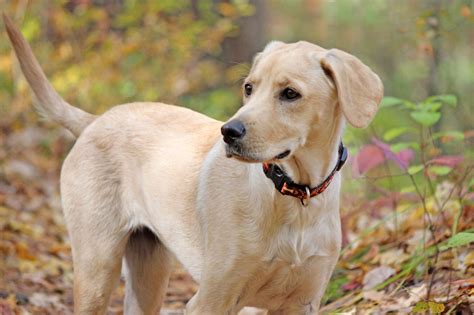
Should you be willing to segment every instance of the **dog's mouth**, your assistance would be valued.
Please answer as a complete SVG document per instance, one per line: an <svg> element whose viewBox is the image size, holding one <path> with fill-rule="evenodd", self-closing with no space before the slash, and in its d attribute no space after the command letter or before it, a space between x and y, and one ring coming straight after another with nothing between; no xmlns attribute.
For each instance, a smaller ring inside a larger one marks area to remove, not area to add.
<svg viewBox="0 0 474 315"><path fill-rule="evenodd" d="M284 158L290 155L291 151L289 150L287 150L283 152L274 157L274 160L279 160Z"/></svg>
<svg viewBox="0 0 474 315"><path fill-rule="evenodd" d="M238 160L245 162L253 163L266 162L270 162L279 160L283 159L287 157L291 154L291 150L286 150L275 156L269 159L257 157L256 155L250 152L243 150L241 146L229 145L227 144L225 147L226 153L226 157L231 158L235 158Z"/></svg>
<svg viewBox="0 0 474 315"><path fill-rule="evenodd" d="M259 159L255 158L252 154L248 154L250 153L244 151L241 146L231 145L226 144L225 149L227 158L235 158L241 161L246 162L254 163L259 162Z"/></svg>

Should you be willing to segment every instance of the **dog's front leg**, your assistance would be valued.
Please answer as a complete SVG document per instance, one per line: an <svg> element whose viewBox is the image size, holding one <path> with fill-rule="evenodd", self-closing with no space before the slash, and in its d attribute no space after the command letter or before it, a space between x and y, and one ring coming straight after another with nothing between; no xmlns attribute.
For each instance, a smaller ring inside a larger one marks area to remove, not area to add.
<svg viewBox="0 0 474 315"><path fill-rule="evenodd" d="M229 292L229 288L223 288L222 290L209 288L201 284L200 289L186 305L186 314L189 315L237 315L239 309L237 305L239 298L239 294L234 292ZM224 286L224 283L219 284ZM227 293L223 294L225 290Z"/></svg>
<svg viewBox="0 0 474 315"><path fill-rule="evenodd" d="M313 282L315 286L314 290L314 294L311 300L310 307L310 314L319 314L320 304L337 262L339 257L339 251L337 255L331 256L315 257L312 262L312 266L314 269L314 277Z"/></svg>
<svg viewBox="0 0 474 315"><path fill-rule="evenodd" d="M306 277L300 282L300 286L292 293L287 297L287 301L281 305L279 309L268 313L268 315L283 315L287 314L298 315L312 315L319 314L320 303L339 256L335 255L333 256L313 256L308 263Z"/></svg>
<svg viewBox="0 0 474 315"><path fill-rule="evenodd" d="M209 264L201 278L200 287L197 293L188 303L186 309L188 315L236 315L243 306L239 303L240 296L249 276L249 272L248 268L244 267L244 263L240 264L234 263L231 264L227 261L218 261Z"/></svg>

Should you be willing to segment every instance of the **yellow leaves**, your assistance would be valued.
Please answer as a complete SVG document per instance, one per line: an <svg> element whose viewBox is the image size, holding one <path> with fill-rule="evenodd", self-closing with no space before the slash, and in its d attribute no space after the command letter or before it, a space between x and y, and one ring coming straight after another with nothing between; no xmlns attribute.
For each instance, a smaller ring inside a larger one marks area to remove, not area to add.
<svg viewBox="0 0 474 315"><path fill-rule="evenodd" d="M474 251L470 251L465 257L464 260L464 264L466 267L467 268L472 268L474 265ZM473 284L474 286L474 282L473 280Z"/></svg>
<svg viewBox="0 0 474 315"><path fill-rule="evenodd" d="M5 315L15 314L14 313L13 309L15 308L17 304L17 300L15 294L10 294L4 299L0 300L0 310L1 312L5 312Z"/></svg>
<svg viewBox="0 0 474 315"><path fill-rule="evenodd" d="M33 226L28 223L23 222L13 219L11 219L7 224L8 227L12 230L20 233L23 235L30 236L35 238L39 238L43 235L44 231L41 226Z"/></svg>
<svg viewBox="0 0 474 315"><path fill-rule="evenodd" d="M4 55L0 55L0 71L5 72L11 71L12 63L12 57L10 54L6 54Z"/></svg>
<svg viewBox="0 0 474 315"><path fill-rule="evenodd" d="M18 93L23 94L24 94L29 91L29 87L27 82L25 78L24 80L24 77L21 77L20 79L16 81L16 89Z"/></svg>
<svg viewBox="0 0 474 315"><path fill-rule="evenodd" d="M419 301L412 310L413 312L418 313L423 313L428 311L431 313L437 314L442 312L446 309L444 304L431 301L426 302L424 301Z"/></svg>
<svg viewBox="0 0 474 315"><path fill-rule="evenodd" d="M237 12L236 8L230 3L224 2L220 2L219 4L218 2L217 8L218 12L224 16L229 17L230 17L234 16Z"/></svg>
<svg viewBox="0 0 474 315"><path fill-rule="evenodd" d="M49 247L48 252L54 255L59 256L65 253L69 253L71 250L69 244L59 243L55 243Z"/></svg>
<svg viewBox="0 0 474 315"><path fill-rule="evenodd" d="M139 48L138 44L135 42L125 42L127 43L123 43L120 48L121 49L121 53L125 55L128 55L138 50Z"/></svg>
<svg viewBox="0 0 474 315"><path fill-rule="evenodd" d="M65 259L50 258L50 259L42 261L39 265L38 267L46 274L50 276L58 276L62 275L65 271L71 272L72 271L72 267L70 263L69 262L64 260Z"/></svg>
<svg viewBox="0 0 474 315"><path fill-rule="evenodd" d="M69 28L68 15L65 11L61 10L56 10L55 13L50 15L51 22L53 23L55 29L62 33Z"/></svg>
<svg viewBox="0 0 474 315"><path fill-rule="evenodd" d="M440 212L440 206L443 206L443 212L446 212L445 216L450 215L456 211L460 206L459 201L451 199L445 203L443 199L437 198L436 201L434 197L426 198L426 211L431 215L438 215ZM422 220L425 213L425 208L420 202L415 209L411 211L405 222L407 224L413 224Z"/></svg>
<svg viewBox="0 0 474 315"><path fill-rule="evenodd" d="M412 210L409 216L405 222L407 223L405 224L412 224L416 222L420 222L420 220L422 220L424 213L424 209L422 205L418 205L414 210Z"/></svg>
<svg viewBox="0 0 474 315"><path fill-rule="evenodd" d="M239 64L231 66L230 67L226 69L225 74L226 81L230 84L234 84L239 82L248 72L250 68L250 65L245 63L246 64Z"/></svg>
<svg viewBox="0 0 474 315"><path fill-rule="evenodd" d="M471 17L472 13L470 7L466 5L462 5L460 11L460 15L464 17L465 18L467 18Z"/></svg>
<svg viewBox="0 0 474 315"><path fill-rule="evenodd" d="M79 65L72 65L64 71L66 72L56 74L51 80L54 87L61 93L66 93L69 89L77 90L77 84L83 79L81 75L81 69Z"/></svg>
<svg viewBox="0 0 474 315"><path fill-rule="evenodd" d="M19 242L15 244L15 248L17 256L21 259L33 261L37 259L36 258L29 250L28 245L24 242Z"/></svg>
<svg viewBox="0 0 474 315"><path fill-rule="evenodd" d="M70 57L71 57L72 53L72 48L70 44L71 43L62 43L58 48L59 57L62 59L66 59Z"/></svg>
<svg viewBox="0 0 474 315"><path fill-rule="evenodd" d="M232 3L224 2L219 2L217 6L217 11L221 14L226 17L232 17L234 18L241 15L245 16L249 16L254 14L255 12L255 8L253 5L249 4L244 1L233 1Z"/></svg>
<svg viewBox="0 0 474 315"><path fill-rule="evenodd" d="M39 269L38 268L36 262L29 260L19 260L17 264L17 266L18 270L23 274L30 273L32 273Z"/></svg>
<svg viewBox="0 0 474 315"><path fill-rule="evenodd" d="M416 19L416 23L415 21L417 27L420 28L425 26L426 24L426 19L424 17L420 17Z"/></svg>

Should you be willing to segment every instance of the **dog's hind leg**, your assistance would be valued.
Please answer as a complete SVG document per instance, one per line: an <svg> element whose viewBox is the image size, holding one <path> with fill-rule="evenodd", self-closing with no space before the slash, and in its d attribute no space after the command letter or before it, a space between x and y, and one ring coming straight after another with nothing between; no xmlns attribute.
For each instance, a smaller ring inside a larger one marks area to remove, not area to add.
<svg viewBox="0 0 474 315"><path fill-rule="evenodd" d="M125 309L125 314L132 315L158 314L165 295L172 266L173 259L170 253L159 240L153 232L146 228L141 228L132 233L127 244L125 252L126 286Z"/></svg>
<svg viewBox="0 0 474 315"><path fill-rule="evenodd" d="M100 204L94 208L89 208L86 212L86 206L91 206L91 202L87 201L81 205L77 201L73 203L66 202L64 206L67 216L73 254L74 280L74 312L81 315L90 314L105 314L111 293L116 286L120 277L122 260L129 233L115 221L104 218L103 214L108 208L104 204Z"/></svg>
<svg viewBox="0 0 474 315"><path fill-rule="evenodd" d="M77 145L86 140L80 138L64 163L61 175L61 187L63 208L70 237L73 256L74 278L74 308L75 314L105 314L111 293L120 279L120 275L123 257L130 232L128 221L123 210L121 182L118 175L104 162L105 158L94 151L94 147L85 148ZM88 149L87 155L83 153Z"/></svg>
<svg viewBox="0 0 474 315"><path fill-rule="evenodd" d="M73 254L74 278L74 308L75 314L85 315L86 314L105 314L111 293L116 286L120 277L123 256L125 249L129 232L118 224L117 221L100 219L103 209L97 206L94 211L87 211L90 217L86 219L82 216L76 216L77 221L68 220L69 229ZM70 212L80 213L84 208L79 206L68 208Z"/></svg>
<svg viewBox="0 0 474 315"><path fill-rule="evenodd" d="M95 239L82 240L80 241L89 243L84 246L78 246L73 243L74 273L74 308L75 314L105 314L111 293L116 286L120 277L122 259L126 241L126 235L123 238L106 242L102 239Z"/></svg>

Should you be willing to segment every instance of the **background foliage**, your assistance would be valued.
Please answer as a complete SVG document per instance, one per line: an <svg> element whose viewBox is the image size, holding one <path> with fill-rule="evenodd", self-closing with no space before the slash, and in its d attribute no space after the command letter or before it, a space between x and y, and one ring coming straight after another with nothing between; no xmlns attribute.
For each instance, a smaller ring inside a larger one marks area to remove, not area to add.
<svg viewBox="0 0 474 315"><path fill-rule="evenodd" d="M350 168L346 166L342 213L344 245L342 256L326 294L324 311L379 312L472 312L474 280L473 229L473 143L474 29L473 0L400 1L392 0L297 0L293 1L207 0L171 0L149 1L127 0L56 0L52 1L0 0L0 10L16 20L56 89L68 102L94 113L101 113L116 104L137 101L160 101L189 107L224 121L240 107L240 83L249 68L252 56L271 39L287 41L307 40L327 48L336 47L356 55L380 75L385 85L386 97L372 125L364 130L347 129L344 140L351 150ZM61 162L73 142L67 133L47 122L39 121L31 105L30 91L21 75L3 29L0 35L0 220L0 314L24 310L42 313L70 313L72 305L72 272L70 250L60 210L58 180ZM173 275L167 300L167 309L181 308L197 288L186 273L180 269ZM123 291L121 286L114 297L110 313L120 313Z"/></svg>

